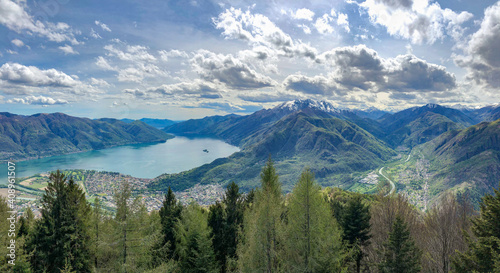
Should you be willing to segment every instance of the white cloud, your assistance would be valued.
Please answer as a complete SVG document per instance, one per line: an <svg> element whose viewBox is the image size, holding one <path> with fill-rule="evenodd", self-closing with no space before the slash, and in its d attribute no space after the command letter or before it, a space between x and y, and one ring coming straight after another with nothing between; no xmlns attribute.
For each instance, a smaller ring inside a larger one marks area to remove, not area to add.
<svg viewBox="0 0 500 273"><path fill-rule="evenodd" d="M5 102L10 103L16 103L32 105L58 105L67 104L68 102L67 100L61 99L54 99L50 97L40 96L28 96L24 98L16 98L10 99Z"/></svg>
<svg viewBox="0 0 500 273"><path fill-rule="evenodd" d="M0 79L11 84L30 86L38 87L42 86L59 87L74 87L81 83L63 72L53 69L42 70L34 66L26 66L16 63L5 63L0 68Z"/></svg>
<svg viewBox="0 0 500 273"><path fill-rule="evenodd" d="M90 78L90 83L91 85L95 85L104 87L108 87L111 86L108 82L103 79L97 79L93 77Z"/></svg>
<svg viewBox="0 0 500 273"><path fill-rule="evenodd" d="M149 49L144 46L138 45L130 46L132 45L127 45L125 50L121 50L110 44L105 46L104 45L104 49L108 51L108 55L117 57L121 60L125 61L138 62L138 61L143 62L155 62L157 59L147 51Z"/></svg>
<svg viewBox="0 0 500 273"><path fill-rule="evenodd" d="M109 64L108 60L101 56L100 56L96 58L96 62L95 64L99 67L105 70L109 70L113 71L118 69L114 67L113 67Z"/></svg>
<svg viewBox="0 0 500 273"><path fill-rule="evenodd" d="M314 17L315 13L312 11L306 8L300 8L302 9L298 9L295 13L293 12L291 12L292 19L293 18L299 20L303 20L312 21Z"/></svg>
<svg viewBox="0 0 500 273"><path fill-rule="evenodd" d="M151 87L144 89L125 89L124 93L130 94L138 98L144 99L167 98L177 97L184 98L192 98L215 99L222 98L223 86L215 83L197 79L189 82L184 82L173 84L166 84L159 86L155 87Z"/></svg>
<svg viewBox="0 0 500 273"><path fill-rule="evenodd" d="M12 43L13 44L18 47L20 47L24 46L24 44L21 40L17 39L15 39L11 41Z"/></svg>
<svg viewBox="0 0 500 273"><path fill-rule="evenodd" d="M204 79L211 81L216 80L225 84L230 88L239 89L261 88L271 86L275 84L272 79L253 70L246 64L231 55L216 54L205 50L199 50L191 60L191 63L195 71Z"/></svg>
<svg viewBox="0 0 500 273"><path fill-rule="evenodd" d="M457 13L447 8L443 10L437 1L432 3L428 0L405 0L401 1L387 0L367 0L358 5L366 10L372 22L385 27L390 35L399 37L410 40L413 43L419 44L425 42L431 44L438 40L443 39L446 33L455 39L459 39L462 35L463 29L460 25L472 18L473 14L466 12Z"/></svg>
<svg viewBox="0 0 500 273"><path fill-rule="evenodd" d="M467 68L468 72L467 78L479 84L484 84L489 87L497 88L500 87L500 2L497 3L489 7L485 10L485 14L478 31L471 36L469 42L465 46L464 50L466 55L464 56L455 56L455 61L459 66Z"/></svg>
<svg viewBox="0 0 500 273"><path fill-rule="evenodd" d="M66 44L65 46L59 46L58 48L65 53L65 55L71 54L72 55L79 54L78 52L74 50L71 46Z"/></svg>
<svg viewBox="0 0 500 273"><path fill-rule="evenodd" d="M230 8L226 10L217 17L213 19L217 29L223 29L222 35L227 39L238 39L246 41L252 46L264 46L278 50L281 55L291 57L302 56L314 60L318 51L309 45L299 41L294 41L289 35L284 32L267 17L261 14L251 14L250 11L242 12L241 9Z"/></svg>
<svg viewBox="0 0 500 273"><path fill-rule="evenodd" d="M56 24L48 22L35 21L33 17L27 13L23 7L17 2L9 0L0 0L0 23L13 31L20 33L23 31L30 33L38 34L40 36L45 37L54 42L62 42L67 41L75 45L81 43L74 38L75 32L66 23L58 23Z"/></svg>
<svg viewBox="0 0 500 273"><path fill-rule="evenodd" d="M103 47L107 52L107 59L100 55L96 60L96 65L105 70L116 71L117 72L117 80L123 82L134 82L141 83L143 79L155 77L155 78L167 76L170 74L157 65L157 58L150 53L149 52L147 47L139 45L129 45L118 40L116 45L110 44Z"/></svg>
<svg viewBox="0 0 500 273"><path fill-rule="evenodd" d="M304 31L305 34L311 34L311 30L308 26L304 24L301 24L299 25L296 26L300 28Z"/></svg>
<svg viewBox="0 0 500 273"><path fill-rule="evenodd" d="M105 24L101 22L96 20L95 23L96 25L101 27L104 31L111 32L111 29Z"/></svg>
<svg viewBox="0 0 500 273"><path fill-rule="evenodd" d="M123 82L135 82L139 83L145 78L149 77L164 76L168 74L162 70L157 66L153 64L136 63L135 65L127 68L122 69L118 69L118 75L117 80Z"/></svg>
<svg viewBox="0 0 500 273"><path fill-rule="evenodd" d="M189 58L189 54L184 51L178 50L173 50L167 51L165 50L161 50L157 52L159 53L161 59L164 61L168 61L169 58Z"/></svg>
<svg viewBox="0 0 500 273"><path fill-rule="evenodd" d="M348 19L348 18L347 14L341 13L339 13L338 16L337 21L337 25L338 25L344 28L346 32L350 32L349 24Z"/></svg>
<svg viewBox="0 0 500 273"><path fill-rule="evenodd" d="M451 90L456 87L456 80L454 75L446 71L446 67L428 63L410 54L398 56L394 58L385 59L378 56L377 52L363 45L336 48L320 55L317 61L334 69L327 76L321 75L312 77L301 75L290 75L284 80L283 85L286 89L308 94L341 95L354 90L377 92L391 91L396 92L442 92Z"/></svg>
<svg viewBox="0 0 500 273"><path fill-rule="evenodd" d="M333 19L330 15L326 14L325 14L321 17L317 18L314 24L315 27L317 31L321 34L329 34L333 33L334 29L333 28L330 24L333 20Z"/></svg>
<svg viewBox="0 0 500 273"><path fill-rule="evenodd" d="M91 29L90 36L96 39L102 39L102 38L92 27Z"/></svg>

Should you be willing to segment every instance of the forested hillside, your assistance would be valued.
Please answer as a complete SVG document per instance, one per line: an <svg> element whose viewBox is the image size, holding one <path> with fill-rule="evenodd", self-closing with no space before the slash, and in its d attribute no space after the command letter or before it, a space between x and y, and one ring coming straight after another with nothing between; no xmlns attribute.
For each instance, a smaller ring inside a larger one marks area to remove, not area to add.
<svg viewBox="0 0 500 273"><path fill-rule="evenodd" d="M15 259L8 255L9 236L0 236L0 271L5 272L410 272L494 272L500 269L499 229L500 217L500 192L496 191L482 199L480 211L474 211L465 197L458 201L451 195L444 196L435 206L424 213L414 208L403 195L366 195L344 191L337 188L322 188L315 182L314 173L305 168L290 194L282 195L281 181L270 158L260 172L260 187L243 195L236 183L228 184L223 200L208 207L202 207L195 203L184 206L179 203L171 189L167 189L161 210L150 213L146 211L140 197L133 197L131 185L125 182L115 193L116 210L111 213L103 210L98 199L90 205L80 187L60 172L52 173L43 200L42 218L34 219L30 209L16 221L15 236ZM6 220L9 216L6 200L2 198L0 202L0 216ZM2 220L0 232L8 235L9 224ZM15 266L6 262L14 259Z"/></svg>
<svg viewBox="0 0 500 273"><path fill-rule="evenodd" d="M173 136L139 121L128 123L114 119L104 119L94 120L69 116L61 113L47 114L37 114L30 116L25 116L6 113L0 113L0 160L17 160L42 157L98 149L127 144L165 141Z"/></svg>

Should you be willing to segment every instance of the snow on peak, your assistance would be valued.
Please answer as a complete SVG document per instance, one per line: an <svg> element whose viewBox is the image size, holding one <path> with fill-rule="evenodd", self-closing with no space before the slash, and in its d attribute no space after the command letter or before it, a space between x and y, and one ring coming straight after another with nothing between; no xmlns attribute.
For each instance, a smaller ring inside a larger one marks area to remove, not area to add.
<svg viewBox="0 0 500 273"><path fill-rule="evenodd" d="M341 111L330 103L325 101L318 101L310 99L299 99L291 101L290 101L283 103L275 108L279 109L283 109L292 111L296 111L308 108L318 110L325 112L334 113L340 113Z"/></svg>
<svg viewBox="0 0 500 273"><path fill-rule="evenodd" d="M424 105L428 108L437 108L441 106L439 105L434 103L430 103L426 105Z"/></svg>

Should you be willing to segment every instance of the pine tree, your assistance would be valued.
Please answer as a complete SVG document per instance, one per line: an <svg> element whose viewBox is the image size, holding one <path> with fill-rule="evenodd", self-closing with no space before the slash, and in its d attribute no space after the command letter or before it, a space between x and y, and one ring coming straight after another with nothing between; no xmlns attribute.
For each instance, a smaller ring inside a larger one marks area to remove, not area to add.
<svg viewBox="0 0 500 273"><path fill-rule="evenodd" d="M224 199L223 200L223 204L225 204L226 228L225 229L226 255L232 259L236 258L237 247L238 243L238 233L242 225L243 221L244 205L242 195L239 191L239 187L236 183L232 182L228 186L226 190Z"/></svg>
<svg viewBox="0 0 500 273"><path fill-rule="evenodd" d="M191 203L187 208L183 210L181 220L176 223L176 235L177 239L176 250L179 260L181 271L187 273L218 272L218 269L213 250L210 235L210 231L207 222L207 214L197 203Z"/></svg>
<svg viewBox="0 0 500 273"><path fill-rule="evenodd" d="M217 201L216 204L212 205L209 212L208 217L208 225L211 229L212 244L214 249L215 257L221 269L221 272L225 272L225 268L227 255L227 250L226 246L227 244L225 234L227 225L225 211L221 203Z"/></svg>
<svg viewBox="0 0 500 273"><path fill-rule="evenodd" d="M261 174L261 179L262 187L255 195L254 203L251 208L245 212L244 219L244 235L245 241L242 241L239 246L239 267L242 272L266 272L270 273L279 271L281 266L281 259L280 255L283 244L282 234L283 230L282 216L283 210L283 205L281 193L281 185L270 157Z"/></svg>
<svg viewBox="0 0 500 273"><path fill-rule="evenodd" d="M286 250L287 254L287 272L342 272L341 263L343 256L341 237L341 233L333 216L330 212L328 203L321 195L321 187L314 182L314 174L309 170L305 170L302 174L300 180L293 190L289 203Z"/></svg>
<svg viewBox="0 0 500 273"><path fill-rule="evenodd" d="M98 259L99 257L100 233L100 229L102 214L102 210L100 201L99 197L96 197L94 201L94 206L92 212L92 221L94 252L94 266L97 270L99 267Z"/></svg>
<svg viewBox="0 0 500 273"><path fill-rule="evenodd" d="M157 266L162 263L166 263L170 259L175 258L176 242L175 227L176 223L180 220L183 208L181 204L177 200L173 192L170 187L169 187L162 206L159 211L160 220L161 226L161 238L160 243L154 246L153 255L153 265Z"/></svg>
<svg viewBox="0 0 500 273"><path fill-rule="evenodd" d="M477 240L467 238L469 245L469 250L456 256L453 262L456 272L471 272L475 271L480 272L500 272L500 190L494 189L494 195L485 195L482 199L480 206L480 216L472 220L472 231Z"/></svg>
<svg viewBox="0 0 500 273"><path fill-rule="evenodd" d="M414 242L410 235L410 232L408 227L402 218L398 215L395 220L389 235L388 241L386 242L385 247L384 260L379 265L379 271L382 273L413 273L420 272L421 267L420 265L421 251L416 247Z"/></svg>
<svg viewBox="0 0 500 273"><path fill-rule="evenodd" d="M127 236L130 228L128 225L129 223L130 209L127 203L131 196L131 192L130 185L127 181L122 184L122 188L114 194L114 200L116 204L116 211L115 220L118 225L118 231L121 238L121 248L122 252L121 257L121 263L125 266L127 265L128 249L128 242L129 238Z"/></svg>
<svg viewBox="0 0 500 273"><path fill-rule="evenodd" d="M243 200L239 188L233 181L227 187L222 203L216 202L216 204L210 207L210 210L208 218L208 223L211 228L212 240L216 258L220 266L221 272L226 272L227 263L229 258L233 262L236 258L236 253L238 241L238 233L243 221Z"/></svg>
<svg viewBox="0 0 500 273"><path fill-rule="evenodd" d="M343 229L343 240L353 249L354 257L353 257L356 264L356 272L360 273L361 267L361 262L364 256L362 247L369 245L370 233L370 214L369 207L363 204L362 198L358 195L356 196L350 199L341 214L342 218L341 225Z"/></svg>
<svg viewBox="0 0 500 273"><path fill-rule="evenodd" d="M78 272L90 272L91 253L89 244L90 238L88 231L88 218L90 211L90 207L85 198L85 194L81 188L71 179L67 183L65 175L58 171L50 175L50 181L42 198L41 202L43 207L41 219L36 223L33 233L28 243L28 251L32 252L31 263L34 272L58 272L63 269L68 265Z"/></svg>

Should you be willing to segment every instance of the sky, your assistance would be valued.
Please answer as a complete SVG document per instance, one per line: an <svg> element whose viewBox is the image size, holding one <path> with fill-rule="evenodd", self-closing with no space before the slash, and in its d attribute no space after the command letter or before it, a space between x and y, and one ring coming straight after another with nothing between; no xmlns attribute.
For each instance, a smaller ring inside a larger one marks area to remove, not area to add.
<svg viewBox="0 0 500 273"><path fill-rule="evenodd" d="M475 107L500 103L500 2L484 0L478 1L459 0L433 1L424 0L266 1L185 0L181 1L155 0L144 1L0 0L0 111L26 115L43 112L61 112L72 115L93 118L164 118L179 120L232 113L246 114L294 99L326 100L341 108L397 110L429 103Z"/></svg>

